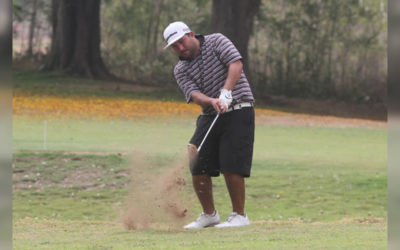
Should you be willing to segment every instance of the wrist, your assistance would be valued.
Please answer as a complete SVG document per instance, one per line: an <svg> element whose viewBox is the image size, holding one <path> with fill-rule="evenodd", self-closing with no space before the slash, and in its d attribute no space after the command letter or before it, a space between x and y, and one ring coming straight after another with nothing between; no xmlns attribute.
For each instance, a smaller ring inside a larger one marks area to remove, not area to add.
<svg viewBox="0 0 400 250"><path fill-rule="evenodd" d="M232 92L233 91L226 88L222 88L220 92L222 94L226 94L231 95Z"/></svg>

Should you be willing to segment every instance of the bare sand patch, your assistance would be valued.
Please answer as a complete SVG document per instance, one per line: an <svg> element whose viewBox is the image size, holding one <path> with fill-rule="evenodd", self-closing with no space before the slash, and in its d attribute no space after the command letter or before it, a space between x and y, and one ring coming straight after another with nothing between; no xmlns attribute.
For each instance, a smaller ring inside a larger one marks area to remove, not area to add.
<svg viewBox="0 0 400 250"><path fill-rule="evenodd" d="M183 171L186 166L188 161L186 157L180 157L175 161L170 163L170 166L165 167L166 170L160 174L155 173L145 155L137 153L132 161L131 168L131 174L132 178L130 192L126 202L126 209L122 211L120 218L126 229L132 230L139 229L163 229L180 228L185 222L186 215L189 207L185 202L180 195L181 189L186 186L186 182Z"/></svg>

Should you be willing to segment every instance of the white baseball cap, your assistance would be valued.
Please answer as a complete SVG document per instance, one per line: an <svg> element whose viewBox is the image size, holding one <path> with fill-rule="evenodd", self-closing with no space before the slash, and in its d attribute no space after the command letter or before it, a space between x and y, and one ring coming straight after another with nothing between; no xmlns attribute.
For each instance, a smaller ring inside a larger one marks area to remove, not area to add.
<svg viewBox="0 0 400 250"><path fill-rule="evenodd" d="M164 38L167 44L164 48L165 49L169 47L172 44L181 38L186 34L191 32L191 31L188 26L184 23L180 21L175 22L171 23L165 28L163 35L164 35Z"/></svg>

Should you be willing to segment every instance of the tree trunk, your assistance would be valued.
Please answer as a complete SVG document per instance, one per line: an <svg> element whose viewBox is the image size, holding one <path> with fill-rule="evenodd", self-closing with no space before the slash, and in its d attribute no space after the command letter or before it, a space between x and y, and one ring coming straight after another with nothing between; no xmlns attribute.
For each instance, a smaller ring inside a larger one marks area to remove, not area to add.
<svg viewBox="0 0 400 250"><path fill-rule="evenodd" d="M156 16L156 22L154 31L153 36L153 45L152 52L151 57L152 55L152 60L156 60L155 59L157 56L159 47L158 46L158 38L160 33L159 29L160 25L161 13L163 10L162 5L163 7L164 0L159 0L156 4L155 10Z"/></svg>
<svg viewBox="0 0 400 250"><path fill-rule="evenodd" d="M244 70L248 74L248 43L252 29L254 17L258 11L262 0L213 0L211 23L211 32L219 32L225 35L232 41L239 51L243 58Z"/></svg>
<svg viewBox="0 0 400 250"><path fill-rule="evenodd" d="M37 2L39 0L34 0L32 4L32 10L30 26L29 33L29 38L27 54L30 58L33 54L33 40L36 23L37 4Z"/></svg>
<svg viewBox="0 0 400 250"><path fill-rule="evenodd" d="M102 60L100 50L100 0L87 0L83 1L75 0L53 0L52 19L53 32L52 37L52 45L49 59L45 68L48 70L54 70L59 69L71 75L100 79L114 79L115 77L108 72Z"/></svg>
<svg viewBox="0 0 400 250"><path fill-rule="evenodd" d="M151 37L153 25L154 17L154 12L152 11L154 6L154 3L151 1L147 1L146 3L148 12L150 12L150 17L147 24L146 33L146 39L145 54L145 58L146 58L150 57L151 51Z"/></svg>

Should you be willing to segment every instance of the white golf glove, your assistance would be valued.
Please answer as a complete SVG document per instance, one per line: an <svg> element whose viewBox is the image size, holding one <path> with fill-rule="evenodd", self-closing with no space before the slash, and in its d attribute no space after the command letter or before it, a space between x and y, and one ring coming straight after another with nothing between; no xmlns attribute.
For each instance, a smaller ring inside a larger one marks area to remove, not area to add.
<svg viewBox="0 0 400 250"><path fill-rule="evenodd" d="M232 92L231 90L223 89L225 88L221 89L221 94L220 92L219 100L221 101L222 105L223 105L228 109L230 105L231 104L233 99L232 96Z"/></svg>

